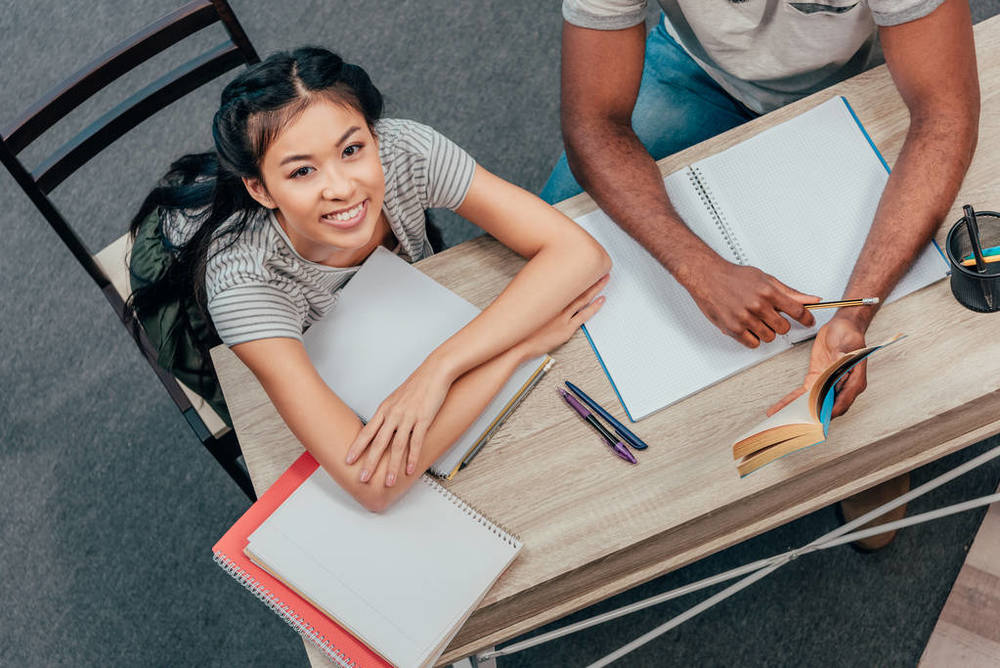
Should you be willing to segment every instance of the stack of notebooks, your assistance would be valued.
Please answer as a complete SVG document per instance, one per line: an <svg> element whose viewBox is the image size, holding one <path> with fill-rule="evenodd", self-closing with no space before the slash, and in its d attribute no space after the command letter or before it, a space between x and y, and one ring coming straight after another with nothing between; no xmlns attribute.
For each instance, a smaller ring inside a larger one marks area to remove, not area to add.
<svg viewBox="0 0 1000 668"><path fill-rule="evenodd" d="M433 664L480 600L521 549L521 542L424 474L396 504L379 515L365 510L305 453L214 546L214 558L222 567L335 662L345 666L385 665L420 666ZM305 347L325 383L362 419L367 421L381 403L438 346L476 316L480 310L382 247L377 249L343 289L328 314L303 335ZM553 363L544 355L521 365L476 421L431 467L432 472L448 479L467 463Z"/></svg>
<svg viewBox="0 0 1000 668"><path fill-rule="evenodd" d="M666 176L664 185L673 205L687 226L723 258L735 263L755 266L794 288L827 299L840 299L869 230L888 177L888 167L844 98L837 97L730 148ZM613 261L612 278L605 290L607 302L584 328L630 419L637 420L785 350L810 336L833 315L833 311L815 312L816 328L806 329L795 323L789 334L750 350L718 330L702 313L685 289L643 248L599 209L576 220L606 248ZM889 302L946 276L949 264L934 244L928 246L889 296Z"/></svg>
<svg viewBox="0 0 1000 668"><path fill-rule="evenodd" d="M399 503L379 515L363 509L305 452L213 547L215 561L334 662L343 666L385 665L431 666L497 578L517 556L522 542L424 475Z"/></svg>

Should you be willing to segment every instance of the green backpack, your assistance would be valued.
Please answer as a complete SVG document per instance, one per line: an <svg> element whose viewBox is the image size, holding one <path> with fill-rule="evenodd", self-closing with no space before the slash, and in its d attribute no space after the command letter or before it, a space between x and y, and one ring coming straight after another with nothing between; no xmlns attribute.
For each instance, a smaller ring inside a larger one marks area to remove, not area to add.
<svg viewBox="0 0 1000 668"><path fill-rule="evenodd" d="M198 338L206 343L208 348L220 344L221 340L210 322L203 315L193 299L168 303L155 313L140 317L141 324L157 352L157 362L165 369L207 401L228 426L232 427L231 418L209 358L207 367L209 375L202 373L203 357L190 333L177 326L181 312L186 314ZM140 224L132 249L130 263L130 283L133 291L157 281L163 276L171 257L171 253L162 234L160 212L157 208Z"/></svg>

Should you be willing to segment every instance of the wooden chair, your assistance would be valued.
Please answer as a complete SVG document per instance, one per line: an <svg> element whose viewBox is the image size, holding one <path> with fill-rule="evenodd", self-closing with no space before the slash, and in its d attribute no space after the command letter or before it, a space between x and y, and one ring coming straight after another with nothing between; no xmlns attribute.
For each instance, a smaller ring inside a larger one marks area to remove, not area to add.
<svg viewBox="0 0 1000 668"><path fill-rule="evenodd" d="M96 284L131 335L134 320L124 310L130 289L127 263L130 241L127 234L96 254L92 253L48 197L54 188L106 147L156 112L209 81L240 65L260 62L258 56L226 0L194 0L146 27L74 73L35 103L1 133L0 140L0 160ZM144 62L187 37L220 21L229 37L221 44L187 61L104 114L30 171L17 155L62 118L100 90ZM139 348L198 438L252 501L256 499L249 476L240 461L241 453L235 434L203 399L158 365L154 348L142 334Z"/></svg>

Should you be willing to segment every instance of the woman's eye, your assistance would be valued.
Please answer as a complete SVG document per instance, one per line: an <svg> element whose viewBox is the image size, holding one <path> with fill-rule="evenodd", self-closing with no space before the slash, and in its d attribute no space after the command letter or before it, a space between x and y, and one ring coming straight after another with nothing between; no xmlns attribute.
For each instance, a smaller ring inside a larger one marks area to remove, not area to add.
<svg viewBox="0 0 1000 668"><path fill-rule="evenodd" d="M348 146L344 149L343 156L348 157L354 155L361 150L363 144L353 144Z"/></svg>
<svg viewBox="0 0 1000 668"><path fill-rule="evenodd" d="M297 178L302 177L307 175L313 171L312 167L304 166L295 170L291 175L292 178Z"/></svg>

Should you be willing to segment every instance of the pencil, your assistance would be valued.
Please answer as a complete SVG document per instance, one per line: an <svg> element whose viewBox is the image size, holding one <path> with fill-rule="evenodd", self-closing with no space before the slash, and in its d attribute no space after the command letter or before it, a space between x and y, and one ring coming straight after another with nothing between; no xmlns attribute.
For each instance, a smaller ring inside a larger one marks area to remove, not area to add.
<svg viewBox="0 0 1000 668"><path fill-rule="evenodd" d="M804 305L804 308L808 310L856 306L875 305L881 301L878 297L869 297L867 298L851 299L813 303Z"/></svg>

